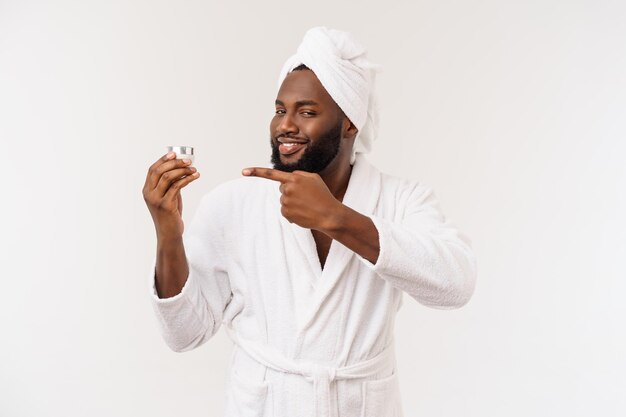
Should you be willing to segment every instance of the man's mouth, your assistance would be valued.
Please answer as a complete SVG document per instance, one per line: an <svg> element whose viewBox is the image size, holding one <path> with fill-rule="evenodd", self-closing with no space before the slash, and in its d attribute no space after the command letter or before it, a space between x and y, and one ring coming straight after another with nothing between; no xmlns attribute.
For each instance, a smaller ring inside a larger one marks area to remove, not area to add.
<svg viewBox="0 0 626 417"><path fill-rule="evenodd" d="M302 143L285 143L279 145L279 150L280 154L285 155L289 155L293 154L297 152L306 146L306 144Z"/></svg>
<svg viewBox="0 0 626 417"><path fill-rule="evenodd" d="M302 149L306 147L306 142L304 141L285 138L278 138L279 146L279 151L281 155L290 155L294 154Z"/></svg>

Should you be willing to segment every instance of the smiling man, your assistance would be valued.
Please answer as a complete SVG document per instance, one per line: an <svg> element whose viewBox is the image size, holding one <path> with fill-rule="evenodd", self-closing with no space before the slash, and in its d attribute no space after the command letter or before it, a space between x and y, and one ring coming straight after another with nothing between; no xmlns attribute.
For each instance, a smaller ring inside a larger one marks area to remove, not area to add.
<svg viewBox="0 0 626 417"><path fill-rule="evenodd" d="M426 306L442 309L458 308L466 304L474 291L476 266L469 239L443 216L432 190L420 183L383 174L365 159L377 131L377 111L373 84L378 67L367 61L365 50L347 33L320 27L308 30L297 52L283 65L270 129L271 161L274 168L252 167L242 170L244 177L221 184L203 197L193 220L183 234L181 189L200 176L183 161L166 154L150 167L143 193L157 230L158 246L150 276L151 298L165 343L175 351L190 351L210 339L223 326L235 344L231 362L225 417L270 416L386 417L402 415L394 346L394 321L404 293Z"/></svg>
<svg viewBox="0 0 626 417"><path fill-rule="evenodd" d="M335 159L342 145L342 132L345 124L352 129L343 144L343 152L349 154L352 150L353 139L358 131L336 104L312 71L298 71L308 69L303 63L297 67L287 76L280 89L275 103L276 107L276 113L270 124L272 153L271 161L276 169L291 172L297 170L318 173L326 168ZM299 121L292 120L293 115L299 115ZM288 110L286 102L290 105Z"/></svg>

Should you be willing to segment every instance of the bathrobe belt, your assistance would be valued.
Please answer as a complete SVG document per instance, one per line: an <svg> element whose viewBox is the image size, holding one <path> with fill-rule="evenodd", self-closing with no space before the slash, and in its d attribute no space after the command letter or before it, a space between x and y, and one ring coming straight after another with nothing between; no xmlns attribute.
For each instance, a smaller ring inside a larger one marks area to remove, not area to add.
<svg viewBox="0 0 626 417"><path fill-rule="evenodd" d="M296 361L286 357L273 348L255 341L246 340L238 336L229 326L225 326L228 334L235 344L255 360L261 364L274 370L281 372L301 375L313 383L315 412L315 417L336 417L335 409L331 405L331 397L330 393L332 381L339 380L362 378L370 378L387 369L393 369L395 365L395 358L393 344L388 345L381 353L367 360L344 367L330 367L308 362Z"/></svg>

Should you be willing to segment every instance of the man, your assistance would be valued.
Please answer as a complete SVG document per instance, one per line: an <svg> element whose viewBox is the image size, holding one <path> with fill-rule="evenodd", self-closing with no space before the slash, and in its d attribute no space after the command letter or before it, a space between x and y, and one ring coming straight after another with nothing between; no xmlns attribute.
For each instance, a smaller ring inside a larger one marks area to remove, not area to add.
<svg viewBox="0 0 626 417"><path fill-rule="evenodd" d="M200 176L192 168L166 154L150 167L143 192L157 229L158 247L150 277L152 301L165 342L175 351L189 351L209 340L223 324L234 344L226 408L226 417L279 416L385 417L402 415L393 342L394 321L404 291L423 305L444 309L463 307L474 291L476 265L469 241L442 215L432 190L420 184L381 173L364 158L376 133L377 118L373 83L377 67L366 60L364 51L348 33L320 27L308 30L296 54L285 63L279 81L275 115L270 124L273 169L256 167L243 169L244 177L221 184L203 197L193 220L183 234L181 189Z"/></svg>

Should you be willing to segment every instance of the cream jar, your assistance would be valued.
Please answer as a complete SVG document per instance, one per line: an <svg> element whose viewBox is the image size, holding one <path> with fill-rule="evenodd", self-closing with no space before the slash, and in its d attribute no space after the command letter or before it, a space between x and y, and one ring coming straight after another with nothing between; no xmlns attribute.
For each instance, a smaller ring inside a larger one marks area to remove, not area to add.
<svg viewBox="0 0 626 417"><path fill-rule="evenodd" d="M167 146L167 153L172 152L176 153L176 159L190 159L192 166L194 162L194 151L193 147L189 146Z"/></svg>

